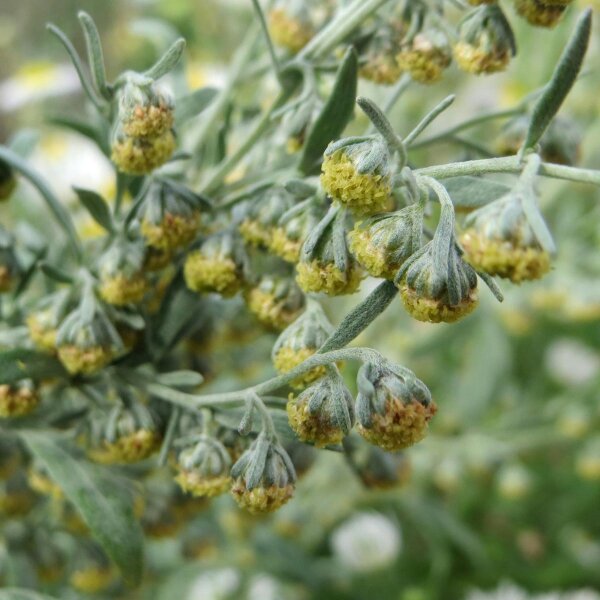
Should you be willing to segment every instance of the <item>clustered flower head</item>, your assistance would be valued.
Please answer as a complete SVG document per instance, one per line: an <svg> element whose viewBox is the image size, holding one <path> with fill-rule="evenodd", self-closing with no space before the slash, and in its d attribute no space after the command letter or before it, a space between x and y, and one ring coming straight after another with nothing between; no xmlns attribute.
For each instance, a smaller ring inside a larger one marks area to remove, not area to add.
<svg viewBox="0 0 600 600"><path fill-rule="evenodd" d="M239 231L242 237L249 245L261 248L267 248L271 246L274 234L280 219L287 211L293 207L293 200L291 196L284 188L274 187L251 199L240 216Z"/></svg>
<svg viewBox="0 0 600 600"><path fill-rule="evenodd" d="M396 59L401 69L408 72L415 81L425 84L434 83L440 79L445 69L450 65L452 54L450 45L446 34L438 29L425 29L418 33L409 41L404 42L401 50Z"/></svg>
<svg viewBox="0 0 600 600"><path fill-rule="evenodd" d="M70 374L90 374L100 370L112 361L123 348L123 343L114 326L103 310L93 310L91 316L83 307L79 307L70 312L60 325L56 337L56 343L59 359Z"/></svg>
<svg viewBox="0 0 600 600"><path fill-rule="evenodd" d="M339 444L350 431L354 423L354 415L353 398L340 376L335 367L328 367L326 376L304 390L297 398L291 397L287 405L288 418L291 427L301 441L312 443L317 447L321 447Z"/></svg>
<svg viewBox="0 0 600 600"><path fill-rule="evenodd" d="M524 18L530 25L549 28L555 27L560 22L565 11L571 0L562 1L562 2L535 0L515 0L514 3L517 14Z"/></svg>
<svg viewBox="0 0 600 600"><path fill-rule="evenodd" d="M389 208L391 197L392 173L390 152L384 140L378 136L370 138L347 138L331 143L325 151L321 179L322 186L329 196L359 214L378 212Z"/></svg>
<svg viewBox="0 0 600 600"><path fill-rule="evenodd" d="M229 490L231 483L229 472L231 465L231 459L222 443L214 438L203 436L193 445L186 448L179 454L177 466L178 473L175 479L183 491L197 497L211 498L224 493Z"/></svg>
<svg viewBox="0 0 600 600"><path fill-rule="evenodd" d="M402 70L396 58L400 50L404 27L402 22L393 21L389 23L382 23L368 41L364 53L364 61L361 65L359 73L361 77L378 84L389 85L393 84L401 77Z"/></svg>
<svg viewBox="0 0 600 600"><path fill-rule="evenodd" d="M99 269L100 277L99 294L102 299L110 305L121 306L140 303L146 294L148 287L148 282L143 269L145 257L145 250L143 245L139 240L133 241L121 238L115 240L106 252L99 258Z"/></svg>
<svg viewBox="0 0 600 600"><path fill-rule="evenodd" d="M325 342L333 332L333 329L319 304L310 301L305 312L281 333L272 349L272 359L275 367L279 373L289 372L315 353ZM325 375L326 367L318 366L295 379L289 384L293 387L302 388Z"/></svg>
<svg viewBox="0 0 600 600"><path fill-rule="evenodd" d="M150 409L139 399L125 390L118 390L129 405L127 406L120 401L105 415L99 419L89 423L89 432L87 438L88 454L91 459L102 464L126 464L139 462L147 458L159 448L162 437L160 432L158 419Z"/></svg>
<svg viewBox="0 0 600 600"><path fill-rule="evenodd" d="M323 216L323 208L320 202L313 197L288 209L278 220L278 225L272 232L269 243L269 250L277 256L290 263L294 264L298 263L303 242L319 223Z"/></svg>
<svg viewBox="0 0 600 600"><path fill-rule="evenodd" d="M159 251L168 252L184 247L194 239L198 231L201 218L201 209L207 205L206 199L194 193L180 183L170 180L162 180L152 185L137 216L140 222L140 231L146 245Z"/></svg>
<svg viewBox="0 0 600 600"><path fill-rule="evenodd" d="M243 294L248 308L262 324L275 330L282 330L295 320L305 306L305 296L292 279L282 275L263 275L256 284L247 289Z"/></svg>
<svg viewBox="0 0 600 600"><path fill-rule="evenodd" d="M421 247L422 243L423 213L421 208L415 204L395 212L379 214L357 222L348 236L350 250L360 265L372 276L393 280L396 274L405 261Z"/></svg>
<svg viewBox="0 0 600 600"><path fill-rule="evenodd" d="M32 412L37 406L39 402L39 396L33 384L30 380L22 380L15 384L4 384L0 385L0 418L11 418L24 416Z"/></svg>
<svg viewBox="0 0 600 600"><path fill-rule="evenodd" d="M214 292L218 293L225 297L231 297L243 288L245 278L246 258L243 247L232 231L226 230L210 236L205 239L198 250L194 250L188 253L184 266L184 276L188 288L199 293Z"/></svg>
<svg viewBox="0 0 600 600"><path fill-rule="evenodd" d="M269 438L263 431L254 441L233 466L231 470L231 476L233 480L231 492L238 505L252 513L260 513L273 512L289 501L294 492L296 477L295 469L287 453L279 443Z"/></svg>
<svg viewBox="0 0 600 600"><path fill-rule="evenodd" d="M549 271L551 262L550 255L539 243L523 209L522 196L517 193L511 193L472 213L467 217L466 228L459 239L465 251L465 259L479 271L509 279L515 283L540 278Z"/></svg>
<svg viewBox="0 0 600 600"><path fill-rule="evenodd" d="M443 322L453 322L472 312L478 304L477 275L474 269L462 260L462 253L454 238L454 221L452 207L443 207L441 219L432 241L428 243L406 261L396 276L396 280L404 306L408 313L417 320L436 323Z"/></svg>
<svg viewBox="0 0 600 600"><path fill-rule="evenodd" d="M459 40L454 47L454 57L459 67L465 71L477 74L492 73L504 70L507 66L511 58L516 52L516 47L513 32L502 11L496 3L480 8L466 17L461 24L459 30Z"/></svg>
<svg viewBox="0 0 600 600"><path fill-rule="evenodd" d="M322 292L331 296L355 293L358 288L363 275L359 265L348 251L346 236L345 215L341 212L337 212L334 206L302 244L301 259L296 268L297 273L296 280L299 286L306 292Z"/></svg>
<svg viewBox="0 0 600 600"><path fill-rule="evenodd" d="M400 450L411 446L420 441L426 436L429 422L434 415L437 409L426 386L409 370L391 363L381 364L367 362L360 368L357 379L358 391L356 402L356 415L358 423L358 431L367 441L388 451Z"/></svg>
<svg viewBox="0 0 600 600"><path fill-rule="evenodd" d="M304 2L300 0L283 0L276 3L269 13L268 18L269 32L275 44L284 48L293 53L297 53L311 40L315 32L309 12Z"/></svg>
<svg viewBox="0 0 600 600"><path fill-rule="evenodd" d="M175 137L172 130L174 120L172 99L164 93L157 90L153 82L137 82L132 79L120 91L118 106L118 114L113 133L111 158L121 172L137 175L149 173L166 162L173 154L176 144Z"/></svg>

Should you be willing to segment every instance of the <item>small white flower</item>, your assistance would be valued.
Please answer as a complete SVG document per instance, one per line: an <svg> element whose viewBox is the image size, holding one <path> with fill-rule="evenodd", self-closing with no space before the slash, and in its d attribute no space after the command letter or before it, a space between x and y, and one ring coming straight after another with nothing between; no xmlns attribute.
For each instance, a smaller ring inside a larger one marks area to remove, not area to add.
<svg viewBox="0 0 600 600"><path fill-rule="evenodd" d="M395 561L400 551L401 545L401 533L398 524L381 514L375 513L359 513L348 519L333 532L331 542L333 552L337 560L350 570L357 572L371 572L388 566Z"/></svg>
<svg viewBox="0 0 600 600"><path fill-rule="evenodd" d="M592 380L597 374L600 369L600 356L588 347L575 340L569 339L563 339L555 342L551 345L546 353L545 361L547 370L556 380L565 385L582 385Z"/></svg>

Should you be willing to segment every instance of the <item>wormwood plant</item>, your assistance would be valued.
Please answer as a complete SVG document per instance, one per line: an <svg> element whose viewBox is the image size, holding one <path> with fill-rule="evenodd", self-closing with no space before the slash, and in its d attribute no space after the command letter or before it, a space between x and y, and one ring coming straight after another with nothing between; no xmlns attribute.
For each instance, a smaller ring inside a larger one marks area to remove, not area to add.
<svg viewBox="0 0 600 600"><path fill-rule="evenodd" d="M81 235L65 203L27 162L21 145L0 146L1 199L20 202L16 181L25 179L38 191L60 229L21 221L0 229L0 432L0 514L5 522L21 516L31 527L7 529L9 544L27 554L40 581L69 579L71 587L87 593L118 586L105 554L121 569L123 580L135 586L142 576L142 530L166 525L148 511L154 500L133 483L168 468L176 485L156 493L184 517L208 499L230 491L239 506L253 513L274 512L293 497L299 465L298 442L345 454L354 462L362 437L381 464L371 473L356 468L364 482L389 486L401 476L381 452L401 451L422 440L438 408L425 384L408 368L391 362L373 348L346 347L395 300L418 321L452 323L476 310L482 281L500 302L503 296L494 277L518 283L543 277L551 267L555 246L538 206L537 181L543 176L600 186L600 172L574 167L576 146L553 119L579 74L590 35L591 10L582 12L549 82L513 110L479 116L427 138L422 132L452 104L454 95L432 108L408 134L401 136L386 117L407 86L430 84L441 78L453 58L462 70L483 75L504 69L517 50L514 35L500 4L472 1L458 24L437 4L375 0L315 3L290 0L275 3L266 16L255 0L257 22L233 60L227 83L219 90L205 88L174 98L159 81L175 69L186 44L178 39L150 69L107 78L99 35L90 15L79 14L87 45L87 66L60 28L48 25L73 62L91 111L87 120L61 119L61 124L91 139L115 166L115 197L105 199L95 190L75 188L79 202L105 233L90 240ZM222 391L219 349L231 336L238 346L258 326L261 332L278 331L271 358L279 375L243 389ZM463 144L457 133L482 122L511 116L503 155L438 165L416 165L411 151L447 139ZM240 91L251 76L265 82L274 75L278 91L266 109L248 123L235 113ZM322 309L320 298L356 293L367 276L384 280L334 327ZM553 26L568 7L565 1L516 0L516 11L534 26ZM391 87L385 107L357 94L358 77ZM47 514L57 515L70 540L55 550L43 526ZM360 362L354 395L341 375L347 362ZM510 184L485 177L493 172L512 175ZM99 547L81 535L89 530Z"/></svg>

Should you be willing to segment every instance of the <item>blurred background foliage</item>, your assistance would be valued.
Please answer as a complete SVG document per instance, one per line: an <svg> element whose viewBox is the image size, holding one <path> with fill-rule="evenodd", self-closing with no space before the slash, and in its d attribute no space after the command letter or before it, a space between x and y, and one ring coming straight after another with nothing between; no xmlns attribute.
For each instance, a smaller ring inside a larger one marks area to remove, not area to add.
<svg viewBox="0 0 600 600"><path fill-rule="evenodd" d="M160 507L161 472L145 483L149 565L144 587L133 593L115 584L95 597L171 599L347 599L415 600L463 598L517 600L528 597L597 599L600 582L600 189L548 180L541 183L543 209L560 248L553 272L540 282L516 286L504 282L505 302L498 306L485 292L481 309L456 325L428 325L408 319L398 300L355 344L377 347L386 356L408 366L428 384L440 409L427 440L397 459L403 484L384 491L364 486L341 455L323 452L300 481L295 499L270 519L242 515L227 496L206 507L183 499L178 509ZM1 0L0 17L0 139L4 142L24 127L36 130L40 139L33 160L69 202L69 185L79 182L90 188L110 185L110 172L103 159L47 122L49 116L82 105L76 80L60 46L43 29L47 21L57 22L81 49L83 44L76 18L77 9L89 10L99 25L111 71L148 66L178 33L188 39L184 75L189 88L223 84L229 57L253 19L249 1L197 0L56 0L46 3L29 0ZM460 74L454 67L436 87L410 86L390 117L398 131L405 132L434 104L450 92L457 93L457 103L435 127L443 129L475 113L509 107L547 80L578 11L574 6L556 30L532 30L509 13L520 51L506 73L479 79ZM209 363L221 387L232 387L271 374L269 354L273 338L239 315L224 324ZM560 113L574 118L584 135L579 165L600 169L600 26L596 22L586 72ZM469 152L454 144L432 146L414 156L419 165L470 158ZM6 585L28 585L31 566L4 555L0 538L0 568ZM496 122L468 132L468 138L492 149L500 129ZM354 297L327 301L332 322L359 301ZM41 589L62 598L79 598L82 593L53 587L52 578L38 575ZM248 102L259 106L271 92L248 86ZM378 101L386 90L363 82L361 92ZM195 361L206 360L207 348L194 348ZM348 384L353 386L352 366L346 366ZM0 210L1 221L11 218L5 208ZM307 465L316 458L305 448Z"/></svg>

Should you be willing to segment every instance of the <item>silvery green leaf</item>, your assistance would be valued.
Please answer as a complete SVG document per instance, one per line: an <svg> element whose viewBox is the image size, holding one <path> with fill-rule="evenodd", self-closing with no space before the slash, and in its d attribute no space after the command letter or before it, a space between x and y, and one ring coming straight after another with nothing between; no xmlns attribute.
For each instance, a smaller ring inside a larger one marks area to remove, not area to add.
<svg viewBox="0 0 600 600"><path fill-rule="evenodd" d="M180 60L186 44L185 39L181 38L174 42L154 65L142 74L146 77L153 80L157 80L171 71Z"/></svg>
<svg viewBox="0 0 600 600"><path fill-rule="evenodd" d="M144 543L142 530L133 512L133 497L121 482L110 474L108 470L83 461L75 457L63 447L49 434L33 431L21 432L22 439L38 461L44 466L52 480L58 484L67 498L77 510L95 538L119 568L125 581L133 586L139 584L143 570Z"/></svg>
<svg viewBox="0 0 600 600"><path fill-rule="evenodd" d="M9 148L18 155L23 158L27 158L35 149L41 137L40 132L34 129L24 128L16 132L11 138L9 142Z"/></svg>
<svg viewBox="0 0 600 600"><path fill-rule="evenodd" d="M358 62L356 51L351 47L346 53L339 67L332 92L319 115L309 130L300 162L299 168L304 174L308 174L318 169L324 150L330 142L340 136L353 115L357 90Z"/></svg>
<svg viewBox="0 0 600 600"><path fill-rule="evenodd" d="M195 387L201 384L204 379L200 373L188 370L181 370L179 371L175 371L168 373L162 373L157 376L157 380L160 384L175 387Z"/></svg>
<svg viewBox="0 0 600 600"><path fill-rule="evenodd" d="M536 195L532 192L523 194L522 207L528 222L532 229L534 234L542 248L547 252L553 255L556 251L556 247L551 233L536 203Z"/></svg>
<svg viewBox="0 0 600 600"><path fill-rule="evenodd" d="M89 65L93 80L96 88L100 95L107 100L111 100L112 94L110 87L107 83L103 54L100 38L97 28L91 16L83 11L79 11L78 17L83 29L85 38Z"/></svg>
<svg viewBox="0 0 600 600"><path fill-rule="evenodd" d="M42 272L48 277L59 283L69 284L73 283L73 278L69 274L54 266L47 262L44 261L39 264L39 266Z"/></svg>
<svg viewBox="0 0 600 600"><path fill-rule="evenodd" d="M586 8L579 17L574 31L557 64L551 79L534 106L523 149L532 149L538 142L569 93L579 74L587 49L591 33L592 15L592 8Z"/></svg>
<svg viewBox="0 0 600 600"><path fill-rule="evenodd" d="M95 221L108 232L114 231L114 225L109 207L105 200L97 193L91 190L87 190L82 188L72 187L77 195L79 200L84 207Z"/></svg>
<svg viewBox="0 0 600 600"><path fill-rule="evenodd" d="M503 183L485 178L468 176L460 176L444 179L441 181L450 196L454 206L462 208L472 209L482 207L496 200L511 191L512 188Z"/></svg>
<svg viewBox="0 0 600 600"><path fill-rule="evenodd" d="M175 103L175 125L179 126L202 113L211 103L219 91L214 88L206 87L194 91L185 96L178 98Z"/></svg>
<svg viewBox="0 0 600 600"><path fill-rule="evenodd" d="M299 179L292 179L287 181L284 186L287 191L298 199L301 200L309 198L315 195L317 191L317 187L303 180Z"/></svg>

